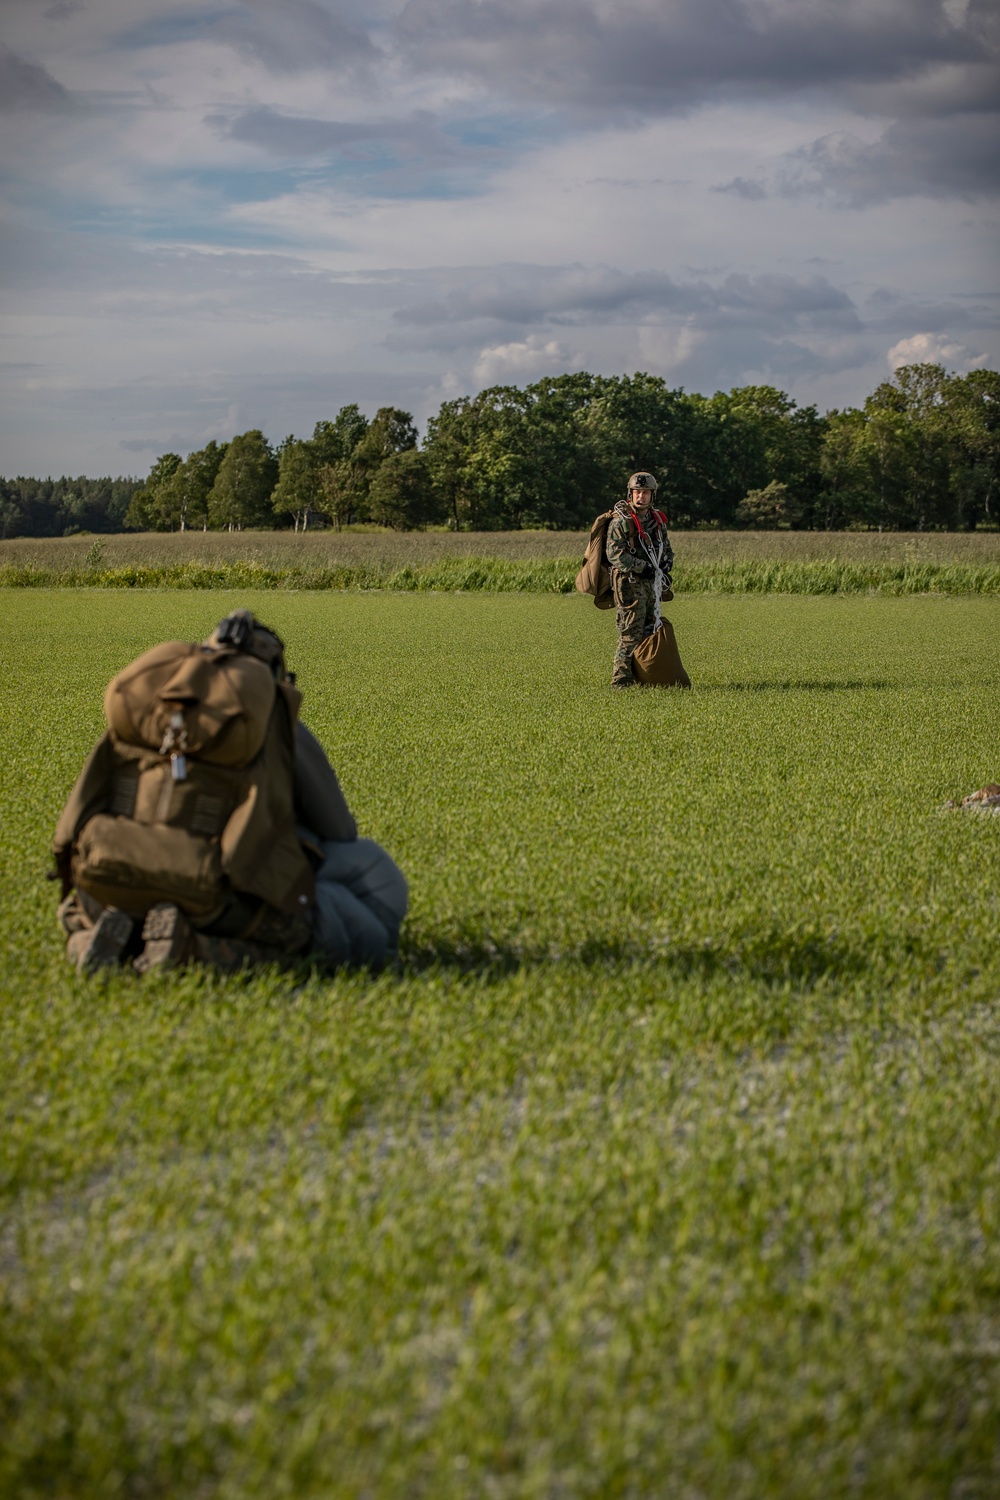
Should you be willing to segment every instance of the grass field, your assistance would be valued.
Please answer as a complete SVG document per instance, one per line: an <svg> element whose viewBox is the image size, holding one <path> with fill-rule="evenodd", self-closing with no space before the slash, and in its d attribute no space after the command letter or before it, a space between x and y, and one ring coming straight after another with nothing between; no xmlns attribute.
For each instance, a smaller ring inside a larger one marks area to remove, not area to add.
<svg viewBox="0 0 1000 1500"><path fill-rule="evenodd" d="M0 586L77 586L127 588L390 589L401 591L571 592L588 536L579 532L399 533L369 529L362 531L150 534L0 542ZM880 593L899 595L933 592L1000 594L1000 533L922 533L718 532L674 532L676 586L687 593Z"/></svg>
<svg viewBox="0 0 1000 1500"><path fill-rule="evenodd" d="M88 551L99 541L104 566L168 566L191 561L217 565L243 561L275 568L379 565L393 570L409 564L435 563L458 557L481 557L513 562L556 561L583 556L589 531L404 532L350 529L342 532L320 531L147 533L43 539L22 538L0 541L0 566L32 564L47 569L84 568ZM842 561L854 564L916 562L984 566L1000 563L1000 532L899 532L720 531L670 532L677 556L697 565L716 563Z"/></svg>
<svg viewBox="0 0 1000 1500"><path fill-rule="evenodd" d="M1000 601L989 598L686 597L670 608L694 691L609 694L612 622L579 596L14 591L2 595L0 1146L0 1494L22 1497L382 1500L549 1497L993 1497L1000 1482L1000 817L942 809L944 802L1000 777ZM395 854L412 883L398 974L116 977L106 984L78 981L64 966L45 869L51 825L101 721L103 683L127 660L160 638L199 638L235 603L250 603L283 634L306 695L303 716L328 747L363 830Z"/></svg>

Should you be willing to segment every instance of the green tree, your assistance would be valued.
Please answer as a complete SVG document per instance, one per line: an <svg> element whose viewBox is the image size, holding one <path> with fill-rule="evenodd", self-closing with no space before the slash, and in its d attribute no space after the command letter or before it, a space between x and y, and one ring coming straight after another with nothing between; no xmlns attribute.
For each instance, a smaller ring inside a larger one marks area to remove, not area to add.
<svg viewBox="0 0 1000 1500"><path fill-rule="evenodd" d="M846 411L833 410L827 414L820 459L823 484L821 495L822 511L814 510L814 524L820 523L826 531L844 526L866 524L873 507L871 476L864 449L865 429L864 413L849 407Z"/></svg>
<svg viewBox="0 0 1000 1500"><path fill-rule="evenodd" d="M587 426L587 414L605 383L600 377L573 374L549 378L521 390L510 385L486 388L475 397L447 402L429 423L424 446L439 503L454 527L481 529L575 526L587 523L607 482L593 428Z"/></svg>
<svg viewBox="0 0 1000 1500"><path fill-rule="evenodd" d="M824 421L813 407L799 409L788 395L771 386L749 386L716 393L710 398L690 397L707 422L701 444L712 494L713 519L731 525L742 499L753 490L764 490L772 481L787 486L790 506L796 516L807 516L814 521L821 508L821 493L824 481L821 464Z"/></svg>
<svg viewBox="0 0 1000 1500"><path fill-rule="evenodd" d="M581 371L545 378L525 388L522 400L506 402L507 422L519 427L515 483L507 497L507 509L520 527L572 528L590 523L607 483L600 447L587 417L608 381Z"/></svg>
<svg viewBox="0 0 1000 1500"><path fill-rule="evenodd" d="M318 508L319 482L315 450L312 443L289 436L279 449L279 477L271 498L271 505L277 516L288 515L293 517L295 531L307 529L310 508Z"/></svg>
<svg viewBox="0 0 1000 1500"><path fill-rule="evenodd" d="M432 481L426 456L413 447L388 454L372 476L368 494L368 510L371 519L379 524L399 530L411 530L442 519L444 512Z"/></svg>
<svg viewBox="0 0 1000 1500"><path fill-rule="evenodd" d="M352 403L341 408L334 421L322 420L316 423L311 441L318 466L340 462L350 457L367 432L369 423L357 404Z"/></svg>
<svg viewBox="0 0 1000 1500"><path fill-rule="evenodd" d="M985 369L973 371L965 377L953 379L946 392L949 450L949 474L954 503L954 525L971 527L979 525L991 528L997 525L1000 493L1000 372Z"/></svg>
<svg viewBox="0 0 1000 1500"><path fill-rule="evenodd" d="M497 386L482 391L460 412L455 412L468 439L459 475L460 489L459 513L462 524L476 530L508 529L521 527L525 484L529 477L523 413L527 397L515 387Z"/></svg>
<svg viewBox="0 0 1000 1500"><path fill-rule="evenodd" d="M275 516L270 507L270 498L278 479L278 461L260 429L254 429L232 438L223 458L209 496L209 524L214 528L241 529L274 526Z"/></svg>
<svg viewBox="0 0 1000 1500"><path fill-rule="evenodd" d="M948 376L941 365L927 363L901 367L891 381L884 382L865 400L862 451L868 462L874 506L873 522L881 529L922 529L952 525L954 510L949 471L949 427L946 401L953 378Z"/></svg>
<svg viewBox="0 0 1000 1500"><path fill-rule="evenodd" d="M583 423L590 432L600 477L600 491L591 497L601 509L621 496L627 476L639 469L649 469L658 479L657 504L675 524L689 527L716 519L724 486L719 470L717 415L703 398L690 396L681 389L670 389L661 378L641 372L602 381Z"/></svg>
<svg viewBox="0 0 1000 1500"><path fill-rule="evenodd" d="M737 508L736 519L746 526L767 529L787 529L799 516L788 486L780 481L772 480L765 488L749 491Z"/></svg>
<svg viewBox="0 0 1000 1500"><path fill-rule="evenodd" d="M162 507L164 516L172 530L175 525L181 532L195 525L207 530L209 511L209 497L229 445L212 440L203 449L192 452L167 481L162 490Z"/></svg>
<svg viewBox="0 0 1000 1500"><path fill-rule="evenodd" d="M312 441L319 491L318 505L331 519L336 529L349 522L364 506L367 494L367 466L356 459L357 450L368 432L369 422L355 403L341 408L333 422L321 421L315 425Z"/></svg>
<svg viewBox="0 0 1000 1500"><path fill-rule="evenodd" d="M908 479L913 459L910 427L901 403L886 398L876 402L869 398L865 403L860 452L869 470L870 509L866 519L880 531L912 526L912 516L908 501Z"/></svg>
<svg viewBox="0 0 1000 1500"><path fill-rule="evenodd" d="M394 407L381 407L362 432L356 407L349 410L345 408L337 418L344 417L342 432L345 449L354 437L353 445L340 459L321 465L320 474L325 508L337 527L354 519L362 520L373 519L370 503L370 493L373 480L381 465L392 456L416 448L417 432L410 414Z"/></svg>
<svg viewBox="0 0 1000 1500"><path fill-rule="evenodd" d="M379 409L353 451L359 462L374 471L383 460L394 454L416 448L418 436L411 414L394 407L384 407Z"/></svg>
<svg viewBox="0 0 1000 1500"><path fill-rule="evenodd" d="M133 495L124 517L124 524L128 529L145 530L171 530L168 490L170 482L183 463L179 454L171 452L162 455L155 461L143 488Z"/></svg>
<svg viewBox="0 0 1000 1500"><path fill-rule="evenodd" d="M431 482L450 527L458 531L468 519L465 500L464 465L471 435L470 403L467 397L442 403L436 416L429 420L423 448Z"/></svg>
<svg viewBox="0 0 1000 1500"><path fill-rule="evenodd" d="M0 540L17 534L23 523L23 510L16 487L0 478Z"/></svg>

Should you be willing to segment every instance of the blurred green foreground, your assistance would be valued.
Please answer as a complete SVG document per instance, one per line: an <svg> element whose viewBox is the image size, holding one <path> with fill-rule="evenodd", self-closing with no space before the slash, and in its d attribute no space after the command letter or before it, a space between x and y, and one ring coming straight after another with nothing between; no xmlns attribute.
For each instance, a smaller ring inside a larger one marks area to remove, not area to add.
<svg viewBox="0 0 1000 1500"><path fill-rule="evenodd" d="M21 1497L220 1497L224 1500L593 1497L995 1496L1000 1480L1000 818L942 807L1000 774L1000 600L694 596L669 609L694 691L609 693L613 624L579 596L30 592L2 597L0 1132L0 1494ZM326 744L363 831L386 845L412 881L400 974L116 977L106 984L76 980L65 964L45 872L52 824L101 722L101 692L111 673L158 639L201 637L230 607L248 603L283 634L306 697L302 716Z"/></svg>

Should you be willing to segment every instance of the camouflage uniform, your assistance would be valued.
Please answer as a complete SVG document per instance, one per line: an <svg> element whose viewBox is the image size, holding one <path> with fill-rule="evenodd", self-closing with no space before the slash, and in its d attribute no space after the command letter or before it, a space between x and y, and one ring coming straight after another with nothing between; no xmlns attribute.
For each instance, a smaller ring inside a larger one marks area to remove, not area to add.
<svg viewBox="0 0 1000 1500"><path fill-rule="evenodd" d="M613 665L612 686L625 686L633 684L632 659L636 646L655 629L657 609L655 568L653 560L662 541L663 551L660 563L663 594L670 591L673 556L665 528L652 509L643 528L647 541L645 545L634 514L626 500L617 504L607 530L606 550L612 578L618 636Z"/></svg>

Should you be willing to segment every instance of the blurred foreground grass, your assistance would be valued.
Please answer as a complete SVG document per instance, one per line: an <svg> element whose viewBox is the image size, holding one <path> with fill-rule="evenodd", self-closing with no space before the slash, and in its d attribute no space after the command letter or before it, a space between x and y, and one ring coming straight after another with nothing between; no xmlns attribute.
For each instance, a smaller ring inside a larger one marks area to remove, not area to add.
<svg viewBox="0 0 1000 1500"><path fill-rule="evenodd" d="M0 983L0 1493L24 1496L398 1497L993 1495L1000 1484L1000 817L940 811L944 800L1000 777L1000 604L989 599L684 598L670 610L695 691L608 693L612 623L579 597L30 593L4 595ZM83 984L65 969L44 871L51 824L101 721L101 689L111 673L156 639L201 636L234 603L250 603L284 635L306 696L303 716L325 741L361 823L404 865L413 891L399 975L214 977L204 974Z"/></svg>

